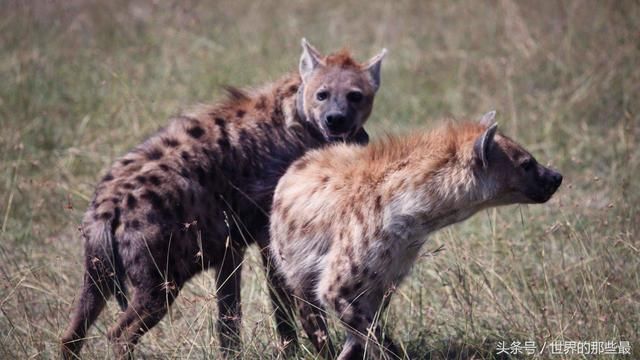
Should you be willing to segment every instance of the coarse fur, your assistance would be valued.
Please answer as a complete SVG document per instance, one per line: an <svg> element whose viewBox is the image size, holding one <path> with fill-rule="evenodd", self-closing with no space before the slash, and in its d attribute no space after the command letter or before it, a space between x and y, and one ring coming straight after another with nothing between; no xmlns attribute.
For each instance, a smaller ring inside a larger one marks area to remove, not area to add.
<svg viewBox="0 0 640 360"><path fill-rule="evenodd" d="M88 329L98 316L110 295L114 294L124 311L108 333L117 358L131 357L134 346L142 335L161 320L185 283L198 272L210 268L217 270L218 330L222 349L229 355L239 349L240 303L240 274L245 247L256 241L266 252L268 241L268 215L276 183L290 163L308 151L337 139L365 145L369 139L362 126L370 114L375 94L379 87L381 56L363 64L358 63L345 51L324 58L304 40L300 72L291 74L258 90L248 91L229 88L226 100L176 117L164 128L114 163L98 185L81 227L85 241L85 270L83 287L76 302L69 326L62 338L62 357L72 358L78 355ZM278 330L283 342L296 344L295 330L290 323L292 306L275 273L270 270L269 256L262 252L275 312ZM344 132L329 132L324 124L328 111L343 111ZM315 99L318 88L331 94L331 101ZM354 90L360 93L359 101L344 101ZM125 289L126 282L133 288L130 300ZM328 106L328 102L341 104Z"/></svg>
<svg viewBox="0 0 640 360"><path fill-rule="evenodd" d="M270 226L272 251L277 267L302 305L300 309L303 324L306 316L313 318L317 327L309 331L319 333L323 341L316 344L319 351L329 358L335 354L327 335L323 312L327 308L340 318L348 333L347 340L339 358L362 358L365 349L377 357L402 356L389 337L382 339L382 331L376 324L376 314L388 304L390 294L408 273L428 235L448 225L462 221L484 208L515 203L541 203L547 201L560 185L562 178L560 174L537 163L529 153L511 139L497 132L497 124L492 122L496 112L489 112L478 122L450 122L429 132L388 138L365 147L340 144L311 152L294 163L280 181L275 193ZM377 351L380 344L384 350Z"/></svg>

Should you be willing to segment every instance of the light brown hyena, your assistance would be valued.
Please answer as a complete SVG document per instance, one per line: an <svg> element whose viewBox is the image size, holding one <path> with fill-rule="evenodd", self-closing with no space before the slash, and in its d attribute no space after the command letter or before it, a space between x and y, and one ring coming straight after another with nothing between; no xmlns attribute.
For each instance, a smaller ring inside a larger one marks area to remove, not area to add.
<svg viewBox="0 0 640 360"><path fill-rule="evenodd" d="M69 326L62 338L62 354L69 358L78 354L88 329L98 316L110 295L114 294L124 311L108 333L117 357L129 356L138 339L161 320L185 283L195 274L212 266L217 272L218 329L222 348L235 350L239 348L240 300L240 273L245 247L255 241L266 251L268 240L268 215L275 186L289 164L309 150L337 140L362 144L368 142L368 136L362 127L371 112L375 94L380 85L380 70L384 51L364 64L358 63L345 51L323 57L303 39L303 49L298 72L287 76L259 90L245 91L230 88L227 100L175 118L163 129L114 163L97 187L94 198L84 218L82 228L85 244L85 265L84 284L76 303ZM291 306L277 276L269 269L268 256L263 254L276 314L277 328L284 341L296 343L295 330L289 322ZM128 300L124 286L128 282L134 291Z"/></svg>
<svg viewBox="0 0 640 360"><path fill-rule="evenodd" d="M545 203L561 185L562 175L541 165L525 149L497 131L493 112L485 115L481 122L450 123L431 132L402 137L396 137L364 147L337 145L313 151L293 163L276 188L270 224L272 251L277 267L300 301L302 322L307 324L311 339L317 339L316 347L330 357L335 353L328 337L322 311L327 308L336 314L347 329L347 340L339 359L362 358L367 344L376 357L383 356L373 344L382 345L389 355L402 356L389 338L382 339L375 319L388 303L392 289L401 282L410 269L429 234L448 225L465 220L476 212L489 207L519 203Z"/></svg>

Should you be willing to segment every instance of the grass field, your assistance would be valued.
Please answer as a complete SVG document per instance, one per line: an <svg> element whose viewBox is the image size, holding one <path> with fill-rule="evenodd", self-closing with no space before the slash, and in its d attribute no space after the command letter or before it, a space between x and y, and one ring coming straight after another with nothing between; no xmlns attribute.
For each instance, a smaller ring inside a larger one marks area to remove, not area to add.
<svg viewBox="0 0 640 360"><path fill-rule="evenodd" d="M247 86L264 84L296 68L303 35L324 52L347 46L363 61L384 46L390 50L383 66L383 83L368 127L374 138L385 132L405 132L434 125L441 116L474 116L496 108L501 129L527 146L540 161L562 170L566 180L553 200L542 206L514 206L480 213L466 223L443 230L426 243L423 257L406 283L398 289L385 322L411 358L497 358L498 342L535 341L539 358L587 358L578 354L551 355L550 343L570 341L629 341L632 355L600 357L640 359L640 8L638 1L442 1L350 2L330 0L311 2L231 1L2 1L0 12L0 359L54 358L82 275L82 242L77 229L96 183L111 162L165 123L168 117L195 103L216 100L224 84ZM140 358L217 358L215 274L207 273L192 280L162 323L145 336L136 351ZM260 262L253 248L243 270L243 358L276 358L275 331ZM112 357L104 334L119 312L113 301L92 330L82 355L88 359ZM298 356L314 358L306 341Z"/></svg>

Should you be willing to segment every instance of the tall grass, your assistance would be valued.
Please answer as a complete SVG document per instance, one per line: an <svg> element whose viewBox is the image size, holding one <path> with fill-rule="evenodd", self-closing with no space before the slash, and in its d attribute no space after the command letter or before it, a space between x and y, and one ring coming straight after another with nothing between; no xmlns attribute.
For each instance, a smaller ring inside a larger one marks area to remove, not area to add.
<svg viewBox="0 0 640 360"><path fill-rule="evenodd" d="M4 1L0 7L0 358L54 358L81 280L82 244L77 227L99 175L118 157L166 122L167 117L192 104L216 99L223 84L245 86L260 85L296 68L303 35L325 52L347 45L362 60L386 46L390 51L383 66L383 82L368 129L375 135L432 126L441 116L476 116L496 108L501 129L527 146L539 160L562 170L566 180L555 199L543 206L516 206L483 212L464 224L441 231L426 244L424 256L407 282L397 290L386 320L388 329L413 358L496 358L498 342L535 341L539 348L554 341L630 341L633 354L622 358L640 358L640 154L638 141L640 136L640 6L637 2L581 0L533 2L511 1L373 1L357 3L331 0L307 2L237 1ZM143 339L136 353L143 358L218 358L214 274L206 273L191 281L166 319ZM243 268L243 358L276 357L275 334L260 260L252 250ZM83 353L86 359L111 357L105 333L119 312L111 303L91 332ZM306 341L298 356L314 358ZM553 356L546 350L538 358L574 358L580 355Z"/></svg>

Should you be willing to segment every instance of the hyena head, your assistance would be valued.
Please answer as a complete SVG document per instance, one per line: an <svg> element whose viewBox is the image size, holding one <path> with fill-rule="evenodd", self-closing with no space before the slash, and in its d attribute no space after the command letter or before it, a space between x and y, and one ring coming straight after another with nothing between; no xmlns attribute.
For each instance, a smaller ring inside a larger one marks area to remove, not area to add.
<svg viewBox="0 0 640 360"><path fill-rule="evenodd" d="M299 69L303 84L302 90L298 102L298 107L306 119L317 126L325 137L330 140L339 139L345 139L355 134L363 125L371 113L375 95L380 86L380 76L382 60L386 53L385 49L365 63L361 64L352 59L348 52L344 51L324 57L304 39L302 39L303 50L300 61Z"/></svg>
<svg viewBox="0 0 640 360"><path fill-rule="evenodd" d="M511 139L497 132L497 124L494 119L495 110L482 116L481 124L487 129L473 142L474 165L483 186L491 195L490 204L495 205L503 205L519 203L543 203L549 200L562 183L563 176L558 172L542 165L524 148Z"/></svg>

